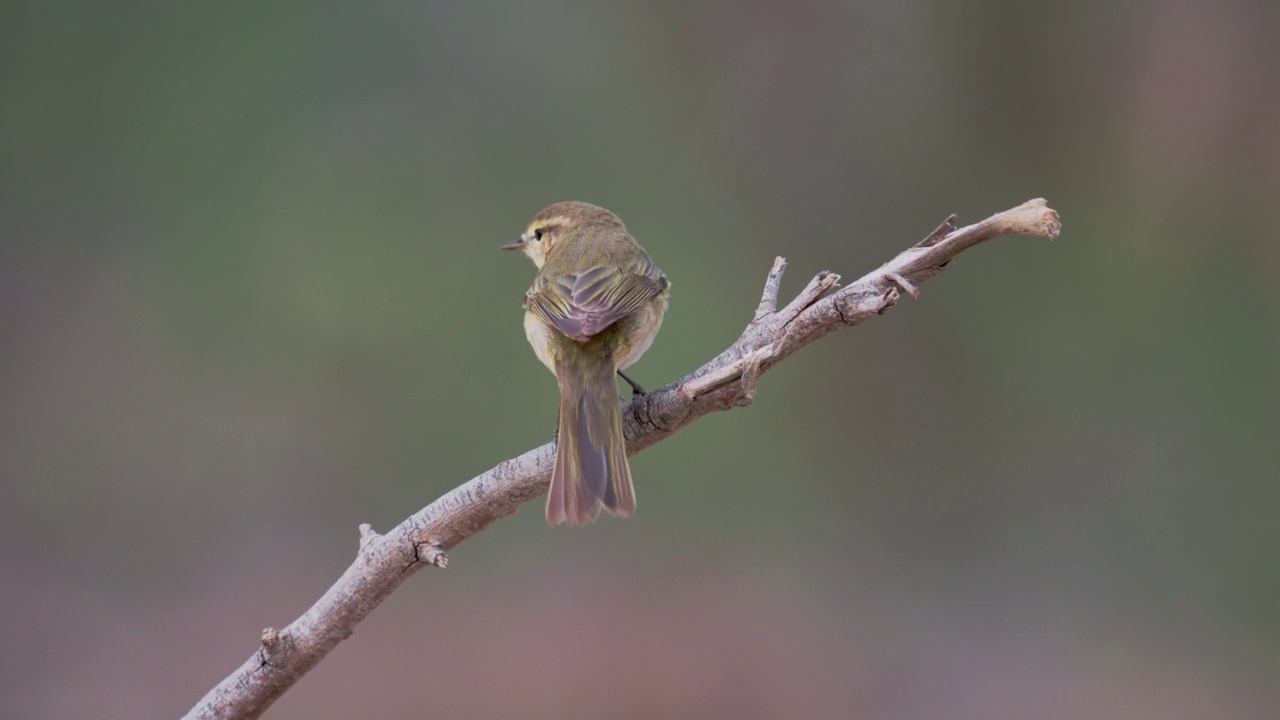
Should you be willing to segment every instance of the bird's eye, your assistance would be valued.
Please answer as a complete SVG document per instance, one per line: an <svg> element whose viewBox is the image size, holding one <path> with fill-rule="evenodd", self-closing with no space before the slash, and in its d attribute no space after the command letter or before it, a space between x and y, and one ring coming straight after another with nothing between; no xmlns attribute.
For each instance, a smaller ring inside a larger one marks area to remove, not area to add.
<svg viewBox="0 0 1280 720"><path fill-rule="evenodd" d="M535 241L541 241L544 231L541 227L537 229L535 229L533 233Z"/></svg>

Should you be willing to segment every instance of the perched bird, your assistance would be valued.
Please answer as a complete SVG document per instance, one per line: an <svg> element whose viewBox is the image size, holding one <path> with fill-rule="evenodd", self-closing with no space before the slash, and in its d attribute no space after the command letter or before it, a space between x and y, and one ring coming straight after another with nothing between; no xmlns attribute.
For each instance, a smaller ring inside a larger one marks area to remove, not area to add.
<svg viewBox="0 0 1280 720"><path fill-rule="evenodd" d="M560 202L539 211L520 238L501 247L523 251L539 270L524 299L526 335L538 358L555 374L561 391L556 456L545 513L549 524L590 524L602 508L626 518L635 512L635 498L627 459L615 373L624 377L638 395L644 391L621 371L639 359L650 346L660 326L668 304L669 282L616 216L606 209L582 202Z"/></svg>

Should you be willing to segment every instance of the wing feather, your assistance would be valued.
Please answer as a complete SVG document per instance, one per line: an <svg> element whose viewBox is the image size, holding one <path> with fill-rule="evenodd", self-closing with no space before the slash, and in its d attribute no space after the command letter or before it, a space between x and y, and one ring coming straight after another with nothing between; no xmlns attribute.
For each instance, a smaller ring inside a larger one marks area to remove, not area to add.
<svg viewBox="0 0 1280 720"><path fill-rule="evenodd" d="M619 320L635 312L667 289L668 281L650 261L635 270L611 265L599 266L574 274L564 274L552 280L545 280L534 287L526 297L526 308L570 338L584 343Z"/></svg>

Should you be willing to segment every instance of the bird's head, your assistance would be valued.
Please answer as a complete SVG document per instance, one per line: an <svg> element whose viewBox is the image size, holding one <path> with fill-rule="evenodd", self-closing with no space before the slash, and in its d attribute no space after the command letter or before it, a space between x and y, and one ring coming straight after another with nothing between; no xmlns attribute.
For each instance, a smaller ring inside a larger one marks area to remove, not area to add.
<svg viewBox="0 0 1280 720"><path fill-rule="evenodd" d="M551 254L568 239L579 237L591 237L597 234L583 231L590 230L615 229L625 232L625 228L618 217L604 208L578 201L567 201L553 204L545 208L534 216L524 233L517 239L500 246L505 250L522 250L540 269Z"/></svg>

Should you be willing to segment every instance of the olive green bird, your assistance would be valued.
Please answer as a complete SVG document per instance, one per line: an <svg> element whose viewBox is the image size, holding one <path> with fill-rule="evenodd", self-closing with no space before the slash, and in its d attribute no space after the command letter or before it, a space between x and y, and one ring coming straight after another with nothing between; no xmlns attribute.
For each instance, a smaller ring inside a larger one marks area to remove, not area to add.
<svg viewBox="0 0 1280 720"><path fill-rule="evenodd" d="M539 269L524 301L526 335L538 358L555 374L561 391L556 456L546 507L548 523L578 525L592 522L603 508L620 517L632 516L636 503L626 452L615 372L624 378L638 395L644 391L622 372L648 349L660 327L668 302L669 282L617 217L606 209L581 202L560 202L539 211L520 238L501 247L522 250Z"/></svg>

